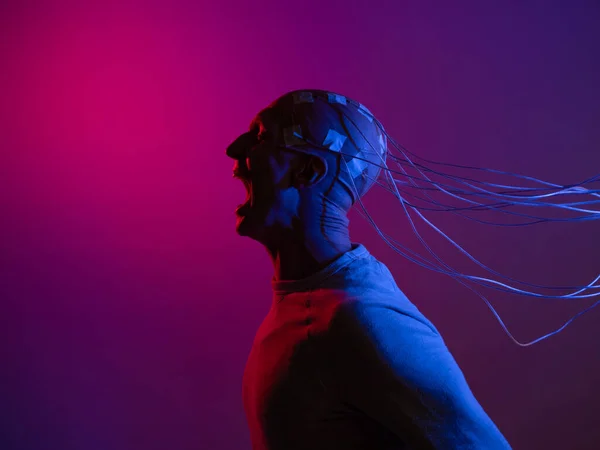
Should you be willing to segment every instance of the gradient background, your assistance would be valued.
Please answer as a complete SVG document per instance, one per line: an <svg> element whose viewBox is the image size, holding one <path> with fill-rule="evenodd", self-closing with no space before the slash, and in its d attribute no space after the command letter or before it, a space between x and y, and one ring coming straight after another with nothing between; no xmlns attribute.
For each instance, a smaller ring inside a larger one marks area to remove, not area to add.
<svg viewBox="0 0 600 450"><path fill-rule="evenodd" d="M249 441L241 400L241 376L255 331L270 305L272 267L260 245L235 235L233 209L245 198L242 184L231 179L231 164L223 152L258 110L289 89L314 88L334 90L366 104L399 142L423 157L522 173L567 184L600 172L600 7L598 2L481 2L319 1L285 2L270 0L258 3L222 1L199 6L194 2L101 2L102 6L47 2L3 2L0 11L0 153L0 252L0 448L7 450L248 449ZM397 257L356 213L352 213L352 236L388 265L403 290L440 329L481 403L516 449L600 449L599 405L600 401L600 309L583 316L561 334L530 348L520 349L507 339L484 303L458 284ZM432 219L483 261L508 275L543 284L586 284L600 269L599 223L558 224L508 230L467 224L443 215ZM530 340L555 328L591 301L543 301L499 295L490 297L519 339ZM415 244L405 219L388 214L384 192L373 190L365 199L375 218L409 245ZM473 268L441 245L437 249L458 267Z"/></svg>

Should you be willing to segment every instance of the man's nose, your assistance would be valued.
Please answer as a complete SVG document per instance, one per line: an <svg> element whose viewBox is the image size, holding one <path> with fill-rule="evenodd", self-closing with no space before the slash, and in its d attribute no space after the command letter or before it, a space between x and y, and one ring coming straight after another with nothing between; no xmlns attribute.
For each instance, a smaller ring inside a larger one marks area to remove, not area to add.
<svg viewBox="0 0 600 450"><path fill-rule="evenodd" d="M255 136L248 132L238 137L226 150L226 155L233 159L245 159L248 149L255 144L256 138Z"/></svg>
<svg viewBox="0 0 600 450"><path fill-rule="evenodd" d="M236 147L235 142L234 143L228 146L225 153L227 157L231 158L232 159L239 159L239 155L240 151L239 148Z"/></svg>

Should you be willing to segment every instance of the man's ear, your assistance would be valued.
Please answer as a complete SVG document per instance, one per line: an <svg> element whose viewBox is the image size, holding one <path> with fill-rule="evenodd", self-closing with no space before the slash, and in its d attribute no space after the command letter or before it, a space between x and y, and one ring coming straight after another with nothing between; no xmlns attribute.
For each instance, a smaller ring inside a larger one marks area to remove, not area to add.
<svg viewBox="0 0 600 450"><path fill-rule="evenodd" d="M326 176L328 168L327 163L325 159L311 154L301 154L294 175L293 183L296 188L310 187L315 185L321 181Z"/></svg>

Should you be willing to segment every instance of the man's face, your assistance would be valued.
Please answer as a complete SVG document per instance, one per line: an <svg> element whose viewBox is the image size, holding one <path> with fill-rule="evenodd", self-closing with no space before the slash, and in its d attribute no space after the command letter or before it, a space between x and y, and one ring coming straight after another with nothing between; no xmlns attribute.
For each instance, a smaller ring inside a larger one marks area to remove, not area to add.
<svg viewBox="0 0 600 450"><path fill-rule="evenodd" d="M279 146L280 129L275 120L271 118L268 110L262 112L252 121L249 131L241 135L227 148L226 155L235 161L233 169L234 176L244 183L247 193L246 201L237 207L235 213L237 217L236 230L241 236L247 236L265 244L268 240L269 230L276 226L287 222L291 213L290 209L291 203L286 201L286 191L291 185L290 164L294 154Z"/></svg>

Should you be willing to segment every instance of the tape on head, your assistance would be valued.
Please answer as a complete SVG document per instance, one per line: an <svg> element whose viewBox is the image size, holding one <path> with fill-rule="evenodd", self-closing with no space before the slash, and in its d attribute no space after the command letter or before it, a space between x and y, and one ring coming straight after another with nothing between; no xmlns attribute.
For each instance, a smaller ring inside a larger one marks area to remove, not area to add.
<svg viewBox="0 0 600 450"><path fill-rule="evenodd" d="M380 148L379 150L382 155L385 153L387 147L384 136L381 132L378 139Z"/></svg>
<svg viewBox="0 0 600 450"><path fill-rule="evenodd" d="M356 178L362 174L364 169L367 167L368 163L362 159L358 159L355 157L348 162L347 161L348 170L352 178ZM355 156L362 157L362 153L360 152Z"/></svg>
<svg viewBox="0 0 600 450"><path fill-rule="evenodd" d="M333 93L329 93L327 94L328 98L328 102L331 103L336 103L345 105L347 104L346 97L343 96L338 94Z"/></svg>
<svg viewBox="0 0 600 450"><path fill-rule="evenodd" d="M330 128L324 140L322 145L334 151L339 152L342 148L347 138L347 137L339 133Z"/></svg>
<svg viewBox="0 0 600 450"><path fill-rule="evenodd" d="M293 93L293 98L294 104L305 103L313 103L314 99L312 94L313 93L304 91L302 92L297 92Z"/></svg>
<svg viewBox="0 0 600 450"><path fill-rule="evenodd" d="M363 105L359 103L358 110L359 114L360 113L369 120L370 123L373 122L374 117L372 113Z"/></svg>

